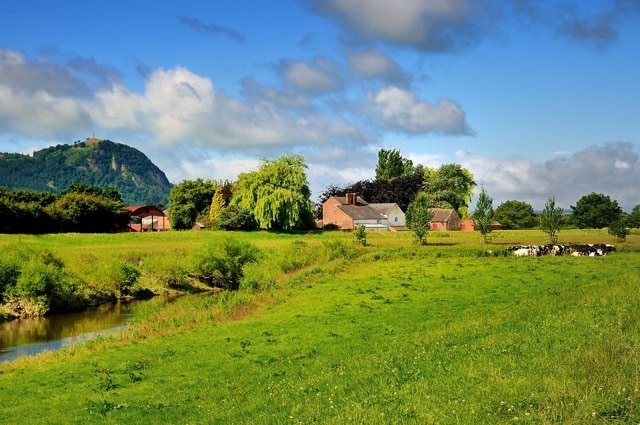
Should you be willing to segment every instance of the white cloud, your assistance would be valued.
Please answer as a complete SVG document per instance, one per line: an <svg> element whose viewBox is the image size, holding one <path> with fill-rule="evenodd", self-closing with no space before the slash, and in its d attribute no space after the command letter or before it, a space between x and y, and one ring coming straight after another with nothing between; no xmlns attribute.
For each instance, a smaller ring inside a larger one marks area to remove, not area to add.
<svg viewBox="0 0 640 425"><path fill-rule="evenodd" d="M312 61L296 61L284 60L280 62L279 69L283 80L290 86L305 93L314 94L321 94L338 91L342 89L343 83L341 80L337 63L329 59L321 57L317 57Z"/></svg>
<svg viewBox="0 0 640 425"><path fill-rule="evenodd" d="M408 76L404 73L395 61L377 49L373 49L365 51L352 51L347 53L347 60L357 75L363 78L374 79L376 78L395 83L397 84L404 83L408 80Z"/></svg>
<svg viewBox="0 0 640 425"><path fill-rule="evenodd" d="M516 157L490 158L481 156L467 157L461 163L474 174L476 182L485 187L494 200L494 207L506 200L514 199L529 202L537 209L542 209L548 198L555 197L558 205L567 209L583 196L593 192L606 194L616 200L625 210L629 210L635 205L640 204L640 187L637 183L640 179L640 155L632 143L617 142L599 146L593 146L575 153L567 158L551 160L543 163L536 163L526 158Z"/></svg>
<svg viewBox="0 0 640 425"><path fill-rule="evenodd" d="M387 125L398 130L416 134L424 133L469 134L470 130L465 120L465 113L457 103L448 99L442 99L434 104L421 101L413 92L396 87L387 87L369 94L369 101L377 116Z"/></svg>

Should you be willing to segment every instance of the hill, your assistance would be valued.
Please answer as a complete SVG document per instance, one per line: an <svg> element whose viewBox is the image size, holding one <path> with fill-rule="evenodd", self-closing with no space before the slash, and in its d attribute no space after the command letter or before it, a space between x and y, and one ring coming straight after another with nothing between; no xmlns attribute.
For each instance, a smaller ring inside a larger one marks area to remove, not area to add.
<svg viewBox="0 0 640 425"><path fill-rule="evenodd" d="M89 138L82 142L78 141L71 145L58 145L34 152L33 156L15 153L0 153L0 185L9 189L26 189L46 192L57 193L65 189L72 183L81 183L103 187L113 187L120 193L126 204L133 205L147 204L167 205L169 192L172 186L165 174L140 151L124 144Z"/></svg>

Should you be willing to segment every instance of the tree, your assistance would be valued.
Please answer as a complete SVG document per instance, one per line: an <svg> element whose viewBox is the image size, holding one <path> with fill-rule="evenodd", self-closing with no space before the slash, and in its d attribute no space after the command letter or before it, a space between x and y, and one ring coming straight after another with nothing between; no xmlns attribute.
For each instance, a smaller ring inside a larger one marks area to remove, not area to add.
<svg viewBox="0 0 640 425"><path fill-rule="evenodd" d="M458 164L444 164L437 169L425 168L424 175L423 191L429 196L430 204L434 207L448 205L455 210L462 217L467 216L466 212L476 184L473 179L473 174L467 169L462 167Z"/></svg>
<svg viewBox="0 0 640 425"><path fill-rule="evenodd" d="M222 212L225 207L225 203L222 190L222 186L218 186L213 196L209 210L208 221L209 226L214 229L218 228L220 224L220 216Z"/></svg>
<svg viewBox="0 0 640 425"><path fill-rule="evenodd" d="M367 240L367 233L366 228L363 224L355 230L354 235L356 241L364 246L366 246Z"/></svg>
<svg viewBox="0 0 640 425"><path fill-rule="evenodd" d="M472 216L472 218L474 225L479 231L483 239L484 243L488 243L489 239L489 234L493 231L494 212L492 206L493 200L487 193L484 187L482 187L476 204L476 208Z"/></svg>
<svg viewBox="0 0 640 425"><path fill-rule="evenodd" d="M426 237L430 228L430 222L433 217L433 213L429 205L429 199L427 195L423 194L419 194L413 202L408 207L406 215L406 220L407 226L414 234L417 239L419 244L422 245L426 243Z"/></svg>
<svg viewBox="0 0 640 425"><path fill-rule="evenodd" d="M594 192L581 198L577 201L575 206L571 206L572 212L572 221L578 228L602 228L607 227L612 223L620 219L623 213L621 208L616 201L611 199L608 195Z"/></svg>
<svg viewBox="0 0 640 425"><path fill-rule="evenodd" d="M128 221L128 215L125 209L124 203L116 201L110 198L91 193L69 192L59 197L53 204L47 206L47 210L59 227L59 231L68 232L94 233L111 232L121 229L126 226Z"/></svg>
<svg viewBox="0 0 640 425"><path fill-rule="evenodd" d="M495 210L495 214L494 219L500 223L503 229L527 229L535 227L537 222L533 208L530 203L514 200L509 200L500 204Z"/></svg>
<svg viewBox="0 0 640 425"><path fill-rule="evenodd" d="M627 225L631 228L640 228L640 204L634 206L630 214L628 215L627 220Z"/></svg>
<svg viewBox="0 0 640 425"><path fill-rule="evenodd" d="M627 223L627 217L621 216L620 218L614 221L609 225L608 229L608 233L616 237L620 241L625 241L627 236L629 233L629 229Z"/></svg>
<svg viewBox="0 0 640 425"><path fill-rule="evenodd" d="M268 160L264 159L258 171L239 174L237 185L237 192L232 201L234 205L251 212L261 228L289 231L298 228L309 228L313 226L312 205L310 199L311 192L308 185L306 171L307 166L302 156L298 155L282 156L276 160Z"/></svg>
<svg viewBox="0 0 640 425"><path fill-rule="evenodd" d="M244 231L257 230L258 225L251 213L235 205L230 205L221 211L219 218L219 228L226 230L235 231L243 230Z"/></svg>
<svg viewBox="0 0 640 425"><path fill-rule="evenodd" d="M540 216L540 228L548 237L549 243L555 244L557 241L557 235L562 224L563 214L563 209L560 207L556 207L555 198L549 198Z"/></svg>
<svg viewBox="0 0 640 425"><path fill-rule="evenodd" d="M198 180L184 180L172 188L169 194L169 202L170 204L168 213L171 223L173 229L180 230L191 229L198 219L207 213L216 189L217 185L214 181L210 180L196 179Z"/></svg>
<svg viewBox="0 0 640 425"><path fill-rule="evenodd" d="M399 150L389 150L381 149L378 153L378 163L376 167L376 180L390 180L407 174L411 174L414 170L413 163L411 160L402 157Z"/></svg>

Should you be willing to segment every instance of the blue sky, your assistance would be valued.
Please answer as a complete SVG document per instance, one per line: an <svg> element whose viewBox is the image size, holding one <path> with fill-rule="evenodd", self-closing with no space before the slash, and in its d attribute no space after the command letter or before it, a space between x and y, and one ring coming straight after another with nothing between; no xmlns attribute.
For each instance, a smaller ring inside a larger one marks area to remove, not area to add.
<svg viewBox="0 0 640 425"><path fill-rule="evenodd" d="M254 170L261 159L299 152L305 157L314 198L330 184L341 185L373 177L379 149L399 149L402 155L430 167L453 162L466 166L494 200L494 207L509 199L527 201L540 210L551 196L565 209L590 192L606 193L628 210L640 202L640 0L545 1L523 0L346 0L212 1L111 1L107 2L23 0L4 4L0 16L0 151L28 153L53 144L70 143L92 136L129 144L143 151L175 183L188 178L235 179L239 172Z"/></svg>

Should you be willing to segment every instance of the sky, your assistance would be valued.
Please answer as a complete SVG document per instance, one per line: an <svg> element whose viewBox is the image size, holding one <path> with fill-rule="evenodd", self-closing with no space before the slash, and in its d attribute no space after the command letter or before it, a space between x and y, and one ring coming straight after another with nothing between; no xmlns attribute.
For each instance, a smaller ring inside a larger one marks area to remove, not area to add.
<svg viewBox="0 0 640 425"><path fill-rule="evenodd" d="M275 159L283 155L302 154L308 165L308 176L314 202L325 188L374 178L379 149L397 149L405 157L431 168L454 162L471 170L477 184L474 201L482 186L494 200L494 207L507 200L525 201L540 211L551 196L566 209L591 192L607 194L627 211L640 202L640 0L281 0L149 1L23 0L3 2L0 18L0 151L30 154L45 147L95 137L127 144L144 152L175 184L185 179L236 179L238 173L256 170L262 159Z"/></svg>

